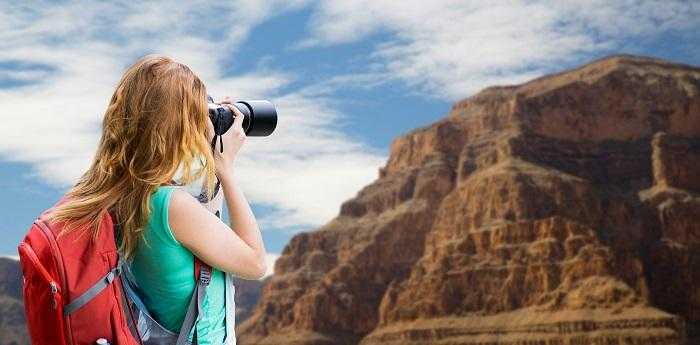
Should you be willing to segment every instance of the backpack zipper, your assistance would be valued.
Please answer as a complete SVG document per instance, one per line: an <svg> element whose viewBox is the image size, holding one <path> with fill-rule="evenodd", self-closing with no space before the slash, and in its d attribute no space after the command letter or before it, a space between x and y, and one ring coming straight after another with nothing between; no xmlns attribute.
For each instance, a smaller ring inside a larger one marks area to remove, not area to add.
<svg viewBox="0 0 700 345"><path fill-rule="evenodd" d="M67 292L67 287L65 286L67 283L64 269L62 256L57 244L56 240L48 226L44 220L38 219L35 222L40 228L46 237L52 249L53 254L61 283L61 289Z"/></svg>
<svg viewBox="0 0 700 345"><path fill-rule="evenodd" d="M58 305L59 289L56 283L46 269L41 263L35 253L31 248L26 242L21 242L20 246L20 250L31 262L33 266L37 269L39 273L49 285L51 291L52 297L52 305L53 309L57 309Z"/></svg>
<svg viewBox="0 0 700 345"><path fill-rule="evenodd" d="M53 305L53 309L57 309L58 305L57 297L56 296L58 291L57 284L53 281L51 281L50 284L51 288Z"/></svg>
<svg viewBox="0 0 700 345"><path fill-rule="evenodd" d="M56 240L52 232L49 228L48 224L44 219L38 218L33 222L38 225L47 239L51 247L61 283L60 287L54 282L52 288L52 292L54 288L58 291L60 289L66 292L65 300L67 301L70 297L68 293L66 274L63 265L63 259ZM72 345L74 343L72 331L69 325L70 321L70 317L63 318L64 333L64 337L66 340L68 345ZM55 301L56 307L58 307L58 301ZM56 295L54 295L54 300L56 300ZM60 303L64 303L62 298Z"/></svg>

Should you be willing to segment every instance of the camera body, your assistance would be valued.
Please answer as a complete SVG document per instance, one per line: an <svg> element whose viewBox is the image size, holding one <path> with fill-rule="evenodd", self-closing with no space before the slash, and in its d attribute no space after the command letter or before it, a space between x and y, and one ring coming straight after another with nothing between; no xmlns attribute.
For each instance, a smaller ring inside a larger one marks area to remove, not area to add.
<svg viewBox="0 0 700 345"><path fill-rule="evenodd" d="M277 114L275 106L269 101L265 100L244 100L231 103L245 116L242 126L246 136L267 136L271 134L276 127L277 119ZM225 106L215 103L210 95L207 95L209 116L215 130L215 135L222 135L231 127L236 116L232 110Z"/></svg>

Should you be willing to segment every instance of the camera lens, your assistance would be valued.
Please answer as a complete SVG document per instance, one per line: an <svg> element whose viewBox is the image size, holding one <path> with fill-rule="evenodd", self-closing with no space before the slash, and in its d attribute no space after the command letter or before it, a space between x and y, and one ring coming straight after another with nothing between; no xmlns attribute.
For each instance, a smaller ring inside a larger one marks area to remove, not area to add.
<svg viewBox="0 0 700 345"><path fill-rule="evenodd" d="M277 114L275 106L269 101L265 100L244 100L234 102L232 105L245 115L243 120L242 127L247 136L268 136L273 132L276 127L277 119ZM232 126L235 115L229 108L213 102L212 97L208 95L209 105L209 115L215 129L217 135L222 135Z"/></svg>

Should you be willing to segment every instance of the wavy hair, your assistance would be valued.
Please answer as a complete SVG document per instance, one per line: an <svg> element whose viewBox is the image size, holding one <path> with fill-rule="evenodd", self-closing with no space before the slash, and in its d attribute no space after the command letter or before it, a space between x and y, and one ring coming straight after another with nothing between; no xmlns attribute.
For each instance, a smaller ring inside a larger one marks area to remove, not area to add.
<svg viewBox="0 0 700 345"><path fill-rule="evenodd" d="M189 184L205 175L205 187L211 200L216 176L213 154L206 135L208 116L206 85L185 65L161 54L149 54L139 59L125 71L115 90L104 114L101 137L91 166L67 193L68 201L56 206L48 216L51 222L65 222L61 235L82 227L92 232L94 240L98 236L102 217L108 212L112 212L121 228L120 254L127 260L132 256L149 218L152 193L160 186L169 184L177 172L182 171L181 184ZM192 169L193 163L200 163L201 169Z"/></svg>

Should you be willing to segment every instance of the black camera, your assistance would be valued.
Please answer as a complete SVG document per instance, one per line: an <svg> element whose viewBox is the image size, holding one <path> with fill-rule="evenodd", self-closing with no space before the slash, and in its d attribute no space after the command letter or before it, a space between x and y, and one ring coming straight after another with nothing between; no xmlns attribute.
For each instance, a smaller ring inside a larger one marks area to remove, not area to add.
<svg viewBox="0 0 700 345"><path fill-rule="evenodd" d="M247 136L268 136L274 131L277 121L277 114L275 106L269 101L265 100L248 100L246 101L237 101L232 103L239 111L245 115L242 125L242 128ZM215 103L210 95L207 95L209 116L213 124L217 136L223 135L232 125L236 116L232 110L225 106Z"/></svg>

